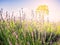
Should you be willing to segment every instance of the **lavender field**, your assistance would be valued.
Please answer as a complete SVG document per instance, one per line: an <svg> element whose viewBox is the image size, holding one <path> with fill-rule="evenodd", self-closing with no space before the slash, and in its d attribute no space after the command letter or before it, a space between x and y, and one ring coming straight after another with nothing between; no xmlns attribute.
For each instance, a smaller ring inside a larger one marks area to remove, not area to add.
<svg viewBox="0 0 60 45"><path fill-rule="evenodd" d="M60 0L0 0L0 45L60 45Z"/></svg>
<svg viewBox="0 0 60 45"><path fill-rule="evenodd" d="M39 20L40 18L43 20L37 21L38 20L33 20L35 15L33 11L31 11L32 18L30 19L32 20L28 20L24 19L26 18L26 13L24 13L23 8L21 8L21 12L19 12L19 18L18 19L15 17L13 11L11 15L10 16L7 10L5 13L6 14L3 14L3 10L1 7L0 14L0 45L60 45L60 24L58 21L57 23L53 22L49 22L49 20L47 17L47 21L44 21L44 20L43 16L40 16ZM4 16L3 15L5 15L5 19ZM22 16L21 17L21 15L22 15Z"/></svg>

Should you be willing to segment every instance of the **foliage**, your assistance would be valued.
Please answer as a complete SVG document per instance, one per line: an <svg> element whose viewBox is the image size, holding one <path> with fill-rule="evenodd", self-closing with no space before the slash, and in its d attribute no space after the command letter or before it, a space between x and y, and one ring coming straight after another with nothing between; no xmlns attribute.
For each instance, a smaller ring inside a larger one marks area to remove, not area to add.
<svg viewBox="0 0 60 45"><path fill-rule="evenodd" d="M48 23L47 24L44 24L44 29L43 32L40 32L40 29L37 28L37 23L35 23L33 24L33 22L29 24L27 23L28 25L27 25L27 30L25 28L26 27L26 23L23 22L22 23L17 23L17 22L15 23L15 22L12 22L12 21L8 23L8 22L0 22L0 45L11 45L12 44L12 45L57 45L57 42L60 40L60 32L59 32L60 28L59 28L60 26L56 26L57 27L57 31L52 28L55 28L55 27L53 27L53 25L52 24L48 24ZM32 25L31 24L32 24ZM48 25L47 24L48 24Z"/></svg>

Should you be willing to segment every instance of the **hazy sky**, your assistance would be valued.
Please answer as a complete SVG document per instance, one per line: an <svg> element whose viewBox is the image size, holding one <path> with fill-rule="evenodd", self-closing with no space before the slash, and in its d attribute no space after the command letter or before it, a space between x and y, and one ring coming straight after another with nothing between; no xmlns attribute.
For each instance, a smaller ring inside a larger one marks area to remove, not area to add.
<svg viewBox="0 0 60 45"><path fill-rule="evenodd" d="M7 7L11 8L16 7L16 8L21 7L35 7L41 4L45 4L43 3L48 4L50 3L51 5L56 4L60 5L58 4L60 4L60 0L0 0L0 7L4 7L2 8L6 7L9 8ZM51 4L52 3L54 4Z"/></svg>
<svg viewBox="0 0 60 45"><path fill-rule="evenodd" d="M4 10L8 10L12 11L10 10L11 8L15 10L18 8L18 9L24 7L22 8L27 8L36 9L39 5L43 5L44 4L48 5L49 9L49 20L52 21L60 21L60 0L0 0L0 8L3 8Z"/></svg>

